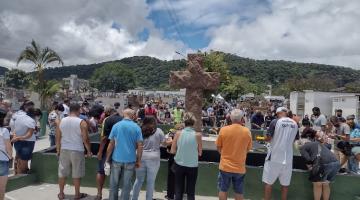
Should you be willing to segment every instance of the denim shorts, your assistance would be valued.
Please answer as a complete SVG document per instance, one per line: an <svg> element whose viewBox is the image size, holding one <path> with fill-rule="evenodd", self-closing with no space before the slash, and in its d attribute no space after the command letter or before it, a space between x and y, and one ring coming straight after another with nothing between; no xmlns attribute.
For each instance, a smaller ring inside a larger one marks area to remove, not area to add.
<svg viewBox="0 0 360 200"><path fill-rule="evenodd" d="M14 143L14 147L16 151L17 156L22 160L31 160L32 155L34 148L35 142L33 141L18 141Z"/></svg>
<svg viewBox="0 0 360 200"><path fill-rule="evenodd" d="M334 181L337 174L341 167L339 162L337 161L335 162L333 162L326 164L323 165L324 169L323 178L322 177L322 182L332 182Z"/></svg>
<svg viewBox="0 0 360 200"><path fill-rule="evenodd" d="M238 194L243 194L244 179L245 175L246 174L233 173L225 172L220 170L219 172L218 179L218 190L222 192L228 192L229 189L232 181L234 192Z"/></svg>
<svg viewBox="0 0 360 200"><path fill-rule="evenodd" d="M9 161L0 161L0 176L8 176L9 174Z"/></svg>

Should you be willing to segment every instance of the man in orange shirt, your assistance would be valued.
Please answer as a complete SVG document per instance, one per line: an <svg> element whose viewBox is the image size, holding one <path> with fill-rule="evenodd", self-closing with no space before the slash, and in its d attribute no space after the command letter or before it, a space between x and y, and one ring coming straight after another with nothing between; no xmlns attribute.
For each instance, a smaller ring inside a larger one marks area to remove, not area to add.
<svg viewBox="0 0 360 200"><path fill-rule="evenodd" d="M243 200L243 185L244 178L246 171L245 167L247 154L250 149L252 149L252 139L250 130L242 125L242 120L244 116L244 112L238 109L234 109L231 113L230 117L233 125L227 126L222 128L216 142L217 149L221 155L221 158L219 168L219 176L218 180L219 198L221 200L226 200L228 190L232 182L235 193L235 200Z"/></svg>

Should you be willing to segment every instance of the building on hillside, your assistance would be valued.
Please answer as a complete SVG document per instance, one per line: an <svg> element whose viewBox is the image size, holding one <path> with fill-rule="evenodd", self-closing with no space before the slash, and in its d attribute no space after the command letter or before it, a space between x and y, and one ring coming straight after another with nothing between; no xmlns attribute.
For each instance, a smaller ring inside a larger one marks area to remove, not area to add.
<svg viewBox="0 0 360 200"><path fill-rule="evenodd" d="M332 104L333 102L332 108L332 112L335 113L335 110L340 109L342 109L343 113L343 117L345 117L349 115L355 115L356 119L359 119L360 115L360 95L358 94L355 94L351 95L343 95L333 96L332 99Z"/></svg>
<svg viewBox="0 0 360 200"><path fill-rule="evenodd" d="M69 92L74 93L81 92L85 92L86 89L89 88L90 85L88 80L83 79L79 79L77 75L72 74L73 75L69 75L71 76L67 78L63 78L64 84L67 88L68 87Z"/></svg>
<svg viewBox="0 0 360 200"><path fill-rule="evenodd" d="M321 113L328 117L334 115L333 104L333 98L337 96L348 95L358 95L354 93L349 93L329 92L325 92L309 90L305 90L303 91L294 91L290 93L290 108L293 112L294 113L303 116L307 114L307 115L311 116L312 114L312 108L315 107L319 107L321 111ZM342 109L342 107L340 107L336 109ZM355 110L353 110L353 114L355 114Z"/></svg>
<svg viewBox="0 0 360 200"><path fill-rule="evenodd" d="M304 116L305 114L305 93L303 92L291 92L290 95L290 105L289 109L295 113L296 114L300 116Z"/></svg>

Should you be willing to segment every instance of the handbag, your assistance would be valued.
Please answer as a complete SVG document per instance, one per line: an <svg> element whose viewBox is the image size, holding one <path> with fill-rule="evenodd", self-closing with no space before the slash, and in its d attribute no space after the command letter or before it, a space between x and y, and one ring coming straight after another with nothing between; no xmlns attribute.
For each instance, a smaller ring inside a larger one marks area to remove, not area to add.
<svg viewBox="0 0 360 200"><path fill-rule="evenodd" d="M310 173L309 180L313 182L318 182L322 180L324 173L323 167L321 163L321 150L322 152L321 144L318 144L318 152L316 156L316 157L313 162L312 169L311 168Z"/></svg>

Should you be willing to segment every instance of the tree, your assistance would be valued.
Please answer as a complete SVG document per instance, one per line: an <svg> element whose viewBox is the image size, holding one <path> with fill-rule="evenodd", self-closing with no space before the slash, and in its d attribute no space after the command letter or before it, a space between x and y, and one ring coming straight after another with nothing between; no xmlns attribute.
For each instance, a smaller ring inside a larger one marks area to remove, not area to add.
<svg viewBox="0 0 360 200"><path fill-rule="evenodd" d="M48 81L45 81L43 76L43 72L47 65L54 62L59 62L57 63L63 65L63 62L59 55L53 50L47 47L43 48L43 49L33 40L32 39L31 45L26 47L20 54L20 55L17 60L17 66L20 62L24 61L28 61L34 64L34 69L36 72L36 76L38 76L32 80L35 82L34 87L35 85L34 90L39 93L40 97L39 96L40 100L41 109L46 109L46 105L45 102L46 98L41 95L45 95L47 93L46 90L50 88L47 88L53 84L54 83L48 83Z"/></svg>
<svg viewBox="0 0 360 200"><path fill-rule="evenodd" d="M136 86L135 81L135 75L133 71L122 64L117 62L113 62L111 63L105 64L103 67L96 69L91 79L91 84L96 88L101 91L106 91L111 90L115 92L119 92L128 90L129 89L133 88Z"/></svg>
<svg viewBox="0 0 360 200"><path fill-rule="evenodd" d="M258 94L264 91L261 87L256 84L252 83L246 78L242 76L231 75L227 62L225 62L225 54L221 52L213 51L212 50L208 53L204 53L198 52L204 55L204 67L205 71L210 72L216 72L220 73L220 86L216 93L222 93L227 100L234 99L238 99L239 95L252 92ZM210 98L210 91L205 93L206 98Z"/></svg>
<svg viewBox="0 0 360 200"><path fill-rule="evenodd" d="M26 72L18 69L11 69L5 73L5 83L7 87L12 87L18 89L23 89L28 87L29 85L29 77Z"/></svg>
<svg viewBox="0 0 360 200"><path fill-rule="evenodd" d="M349 92L360 93L360 81L354 81L356 82L347 83L345 86L346 91Z"/></svg>
<svg viewBox="0 0 360 200"><path fill-rule="evenodd" d="M229 99L227 100L234 99L238 99L240 95L251 93L259 94L264 91L261 88L261 87L253 83L249 82L249 81L247 78L239 76L231 76L231 81L226 85L224 85L221 89L225 96L225 99Z"/></svg>
<svg viewBox="0 0 360 200"><path fill-rule="evenodd" d="M221 85L226 84L231 80L231 76L229 70L228 65L224 60L224 53L211 50L208 54L207 52L201 54L205 55L204 56L204 70L208 72L216 72L220 73L220 83Z"/></svg>
<svg viewBox="0 0 360 200"><path fill-rule="evenodd" d="M32 88L33 90L38 92L39 93L40 103L41 101L44 105L42 106L45 108L49 108L51 105L50 99L58 92L59 92L61 88L61 84L58 82L54 80L48 80L50 81L45 81L42 89L40 90L37 89L39 88L36 84L36 80L34 83L33 81Z"/></svg>

